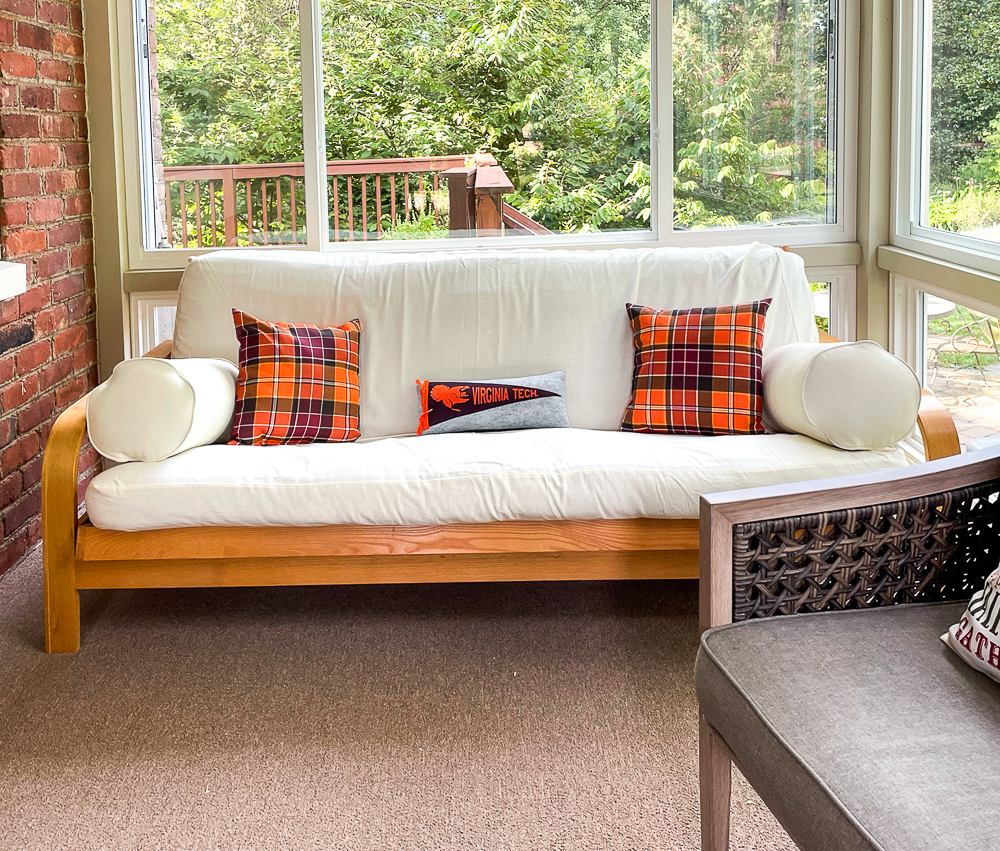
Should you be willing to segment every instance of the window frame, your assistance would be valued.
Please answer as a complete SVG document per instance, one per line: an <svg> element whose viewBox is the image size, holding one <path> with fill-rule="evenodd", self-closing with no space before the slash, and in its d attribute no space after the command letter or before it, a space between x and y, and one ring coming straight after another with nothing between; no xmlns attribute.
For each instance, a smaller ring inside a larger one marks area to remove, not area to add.
<svg viewBox="0 0 1000 851"><path fill-rule="evenodd" d="M856 234L858 90L858 63L847 58L858 56L860 33L860 4L846 0L831 0L832 13L837 22L837 40L834 52L835 87L831 99L836 142L836 223L764 227L756 226L679 231L673 228L673 128L672 41L673 0L651 0L651 164L653 189L650 230L579 235L474 237L422 240L331 242L326 228L325 131L323 120L322 83L321 42L320 0L299 0L299 22L303 70L302 83L307 236L304 245L282 247L286 250L341 251L425 251L498 248L598 249L612 247L710 246L758 242L795 247L829 245L854 242ZM136 71L142 66L137 52L136 15L133 0L112 0L117 28L117 50L112 53L119 70L117 139L123 183L120 197L128 271L182 269L189 257L227 249L217 248L146 249L144 242L144 204L140 101L142 88Z"/></svg>
<svg viewBox="0 0 1000 851"><path fill-rule="evenodd" d="M929 172L930 148L924 142L930 135L930 87L932 52L929 48L929 28L934 0L895 0L893 106L894 124L898 133L894 147L891 244L934 258L991 274L1000 274L1000 244L920 224L924 202L924 178Z"/></svg>

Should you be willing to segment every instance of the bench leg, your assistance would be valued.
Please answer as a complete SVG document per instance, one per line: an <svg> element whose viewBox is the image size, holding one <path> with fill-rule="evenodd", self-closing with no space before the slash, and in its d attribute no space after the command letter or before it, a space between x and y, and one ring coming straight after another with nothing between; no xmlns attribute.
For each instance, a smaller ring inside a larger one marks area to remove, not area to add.
<svg viewBox="0 0 1000 851"><path fill-rule="evenodd" d="M728 747L701 716L699 735L699 760L701 820L701 851L729 851L731 783L731 757Z"/></svg>
<svg viewBox="0 0 1000 851"><path fill-rule="evenodd" d="M72 548L60 547L57 541L44 540L43 545L45 626L45 653L76 653L80 646L80 606L79 593L75 586L75 555Z"/></svg>

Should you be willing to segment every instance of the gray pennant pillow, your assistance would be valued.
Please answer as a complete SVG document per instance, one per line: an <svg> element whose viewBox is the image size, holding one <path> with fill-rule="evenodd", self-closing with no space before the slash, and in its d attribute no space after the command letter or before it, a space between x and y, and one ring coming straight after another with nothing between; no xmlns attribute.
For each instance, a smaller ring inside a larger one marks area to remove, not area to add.
<svg viewBox="0 0 1000 851"><path fill-rule="evenodd" d="M560 370L548 374L483 381L417 381L422 411L417 433L424 434L476 431L489 431L544 428L570 428L565 406L565 372Z"/></svg>

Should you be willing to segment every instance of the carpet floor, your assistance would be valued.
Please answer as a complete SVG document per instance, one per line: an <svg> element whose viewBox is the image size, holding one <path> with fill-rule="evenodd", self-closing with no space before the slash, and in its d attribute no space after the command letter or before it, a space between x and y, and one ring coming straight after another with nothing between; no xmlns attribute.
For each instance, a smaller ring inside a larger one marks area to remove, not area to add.
<svg viewBox="0 0 1000 851"><path fill-rule="evenodd" d="M45 656L41 651L41 567L37 551L0 581L0 849L364 849L491 849L698 849L697 718L691 673L697 645L697 588L694 582L574 583L84 592L84 645L76 656ZM795 847L740 776L734 786L732 849L791 851Z"/></svg>

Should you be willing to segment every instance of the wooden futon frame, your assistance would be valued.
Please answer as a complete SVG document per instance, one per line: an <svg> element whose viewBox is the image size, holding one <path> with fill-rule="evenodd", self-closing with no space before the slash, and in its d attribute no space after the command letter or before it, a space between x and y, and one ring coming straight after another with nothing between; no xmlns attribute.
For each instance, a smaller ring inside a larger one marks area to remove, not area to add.
<svg viewBox="0 0 1000 851"><path fill-rule="evenodd" d="M45 450L42 479L42 519L46 653L74 653L80 648L80 589L101 589L565 580L669 579L698 577L699 520L639 519L619 520L503 522L418 527L341 525L320 527L203 527L131 532L97 529L78 510L78 463L86 428L86 396L66 410L54 424ZM928 460L956 454L961 450L951 414L926 390L918 419ZM146 354L150 357L170 357L170 340ZM826 343L835 339L820 333Z"/></svg>

